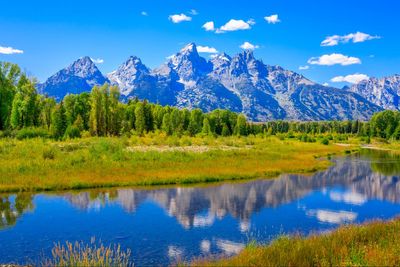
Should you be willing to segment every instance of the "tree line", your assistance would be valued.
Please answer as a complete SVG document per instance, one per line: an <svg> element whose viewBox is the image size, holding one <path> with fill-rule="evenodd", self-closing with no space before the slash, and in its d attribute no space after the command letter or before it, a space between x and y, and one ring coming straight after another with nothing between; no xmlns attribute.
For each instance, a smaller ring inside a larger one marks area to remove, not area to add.
<svg viewBox="0 0 400 267"><path fill-rule="evenodd" d="M35 136L48 136L57 139L80 137L84 133L91 136L116 136L133 134L142 135L149 132L159 131L169 135L190 135L227 136L234 135L267 134L272 135L297 133L314 135L319 134L352 134L360 136L400 139L400 113L396 111L385 111L375 114L369 122L353 121L293 122L289 121L272 121L264 123L250 123L244 115L225 110L218 109L208 113L204 113L199 109L189 110L149 103L145 100L132 99L124 103L120 101L120 93L118 87L107 84L100 86L94 86L90 93L70 94L58 103L54 99L38 93L35 86L35 80L30 78L15 64L0 61L0 130L4 136L16 133Z"/></svg>

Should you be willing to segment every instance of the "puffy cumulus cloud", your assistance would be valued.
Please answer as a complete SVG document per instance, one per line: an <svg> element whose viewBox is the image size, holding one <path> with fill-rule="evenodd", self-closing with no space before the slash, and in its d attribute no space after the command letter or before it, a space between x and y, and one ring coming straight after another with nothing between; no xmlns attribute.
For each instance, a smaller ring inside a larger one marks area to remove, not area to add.
<svg viewBox="0 0 400 267"><path fill-rule="evenodd" d="M215 30L215 26L213 21L209 21L211 22L207 22L201 27L203 28L207 31L213 31Z"/></svg>
<svg viewBox="0 0 400 267"><path fill-rule="evenodd" d="M354 84L359 83L360 81L369 79L369 76L362 74L357 73L355 74L344 76L337 76L331 79L331 82L346 82Z"/></svg>
<svg viewBox="0 0 400 267"><path fill-rule="evenodd" d="M239 47L245 50L254 50L259 48L259 46L258 45L250 44L252 43L245 41L247 42L245 42Z"/></svg>
<svg viewBox="0 0 400 267"><path fill-rule="evenodd" d="M280 20L278 14L274 14L269 16L264 17L265 20L270 24L275 24L280 22Z"/></svg>
<svg viewBox="0 0 400 267"><path fill-rule="evenodd" d="M169 20L170 20L174 23L178 23L186 21L191 21L192 19L192 18L182 13L183 14L179 14L171 15L169 16Z"/></svg>
<svg viewBox="0 0 400 267"><path fill-rule="evenodd" d="M328 85L329 87L329 83L325 82L324 84L323 82L323 86L327 87Z"/></svg>
<svg viewBox="0 0 400 267"><path fill-rule="evenodd" d="M214 54L218 53L218 50L216 48L207 46L197 46L197 49L199 53L209 53Z"/></svg>
<svg viewBox="0 0 400 267"><path fill-rule="evenodd" d="M379 39L382 37L375 35L375 36L368 34L360 32L355 32L357 33L352 33L345 35L341 36L339 35L335 35L326 37L326 39L321 42L321 46L335 46L339 44L340 43L349 43L347 42L359 43L375 39Z"/></svg>
<svg viewBox="0 0 400 267"><path fill-rule="evenodd" d="M232 19L229 21L224 25L215 31L218 33L228 32L233 31L243 30L247 30L251 29L251 25L254 25L256 21L252 20L247 21L241 20Z"/></svg>
<svg viewBox="0 0 400 267"><path fill-rule="evenodd" d="M92 62L96 64L103 64L104 62L104 60L99 58L95 59L96 58L91 58Z"/></svg>
<svg viewBox="0 0 400 267"><path fill-rule="evenodd" d="M299 66L299 70L308 70L310 67L307 65L303 66Z"/></svg>
<svg viewBox="0 0 400 267"><path fill-rule="evenodd" d="M7 55L14 54L22 54L25 52L22 50L17 49L10 47L6 47L0 46L0 54L9 54Z"/></svg>
<svg viewBox="0 0 400 267"><path fill-rule="evenodd" d="M340 65L344 66L356 64L361 64L361 60L359 58L347 56L342 54L334 53L333 54L327 55L323 55L319 57L315 57L311 58L308 60L308 64L315 65L323 65L325 66Z"/></svg>

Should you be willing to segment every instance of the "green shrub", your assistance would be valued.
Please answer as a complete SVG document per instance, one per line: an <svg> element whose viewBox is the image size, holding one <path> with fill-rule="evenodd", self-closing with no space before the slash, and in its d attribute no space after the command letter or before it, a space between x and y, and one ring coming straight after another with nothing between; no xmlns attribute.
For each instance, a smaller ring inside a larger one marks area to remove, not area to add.
<svg viewBox="0 0 400 267"><path fill-rule="evenodd" d="M81 136L80 130L75 126L68 126L66 130L64 135L64 139L69 139L80 138Z"/></svg>
<svg viewBox="0 0 400 267"><path fill-rule="evenodd" d="M325 145L329 145L329 139L328 138L324 138L320 141L321 143L321 144Z"/></svg>
<svg viewBox="0 0 400 267"><path fill-rule="evenodd" d="M40 128L24 128L16 132L16 138L19 140L34 138L40 137L43 138L47 138L51 137L51 134L47 130Z"/></svg>
<svg viewBox="0 0 400 267"><path fill-rule="evenodd" d="M42 156L43 154L43 159L54 160L56 156L56 152L57 152L55 147L51 146L53 147L48 148L44 150Z"/></svg>

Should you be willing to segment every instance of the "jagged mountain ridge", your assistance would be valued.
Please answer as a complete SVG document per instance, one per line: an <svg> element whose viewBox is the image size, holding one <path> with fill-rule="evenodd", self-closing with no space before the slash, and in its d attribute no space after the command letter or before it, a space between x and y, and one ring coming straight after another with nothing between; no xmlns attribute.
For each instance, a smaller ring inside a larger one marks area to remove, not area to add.
<svg viewBox="0 0 400 267"><path fill-rule="evenodd" d="M352 86L347 90L358 94L362 96L371 102L385 109L396 110L400 110L400 75L392 75L394 76L384 77L379 79L377 78L371 78L362 81Z"/></svg>
<svg viewBox="0 0 400 267"><path fill-rule="evenodd" d="M38 85L38 91L43 94L46 94L53 97L57 100L61 100L67 94L78 94L83 92L90 91L93 86L103 84L109 81L100 71L93 62L90 57L84 57L77 60L70 65L66 68L61 70L54 75L47 79L45 83Z"/></svg>
<svg viewBox="0 0 400 267"><path fill-rule="evenodd" d="M337 120L354 119L367 120L375 112L382 109L363 97L351 91L322 86L309 80L302 75L282 68L278 66L270 66L255 58L252 51L245 51L233 57L223 53L207 60L199 55L195 43L190 43L176 54L169 58L167 62L158 68L151 70L144 65L138 57L131 57L116 70L104 77L94 65L86 62L89 58L85 58L86 64L78 64L74 63L68 68L57 73L40 86L43 92L60 99L66 94L84 91L89 91L92 85L109 82L120 87L123 99L135 98L147 99L151 102L175 106L182 108L200 108L205 111L221 108L243 113L252 121L264 121L277 119L298 120ZM68 86L77 86L75 80L79 80L84 86L79 90L69 89ZM91 67L87 70L79 71L71 66ZM65 77L69 73L73 74L71 78ZM89 73L85 81L84 73Z"/></svg>

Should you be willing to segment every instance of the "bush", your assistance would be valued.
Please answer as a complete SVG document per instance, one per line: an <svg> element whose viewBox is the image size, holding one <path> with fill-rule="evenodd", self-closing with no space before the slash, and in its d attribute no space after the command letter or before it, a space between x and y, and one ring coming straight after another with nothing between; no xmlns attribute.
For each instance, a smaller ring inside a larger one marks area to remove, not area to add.
<svg viewBox="0 0 400 267"><path fill-rule="evenodd" d="M329 139L328 138L324 138L321 140L321 144L325 145L329 145Z"/></svg>
<svg viewBox="0 0 400 267"><path fill-rule="evenodd" d="M52 147L48 148L44 150L42 156L43 154L43 159L47 159L51 160L55 159L56 153L56 149L55 147Z"/></svg>
<svg viewBox="0 0 400 267"><path fill-rule="evenodd" d="M18 140L34 138L40 137L43 138L47 138L51 137L51 134L47 130L40 128L24 128L16 132L16 137Z"/></svg>
<svg viewBox="0 0 400 267"><path fill-rule="evenodd" d="M75 126L68 126L66 130L64 135L64 139L69 139L80 138L81 136L80 130Z"/></svg>
<svg viewBox="0 0 400 267"><path fill-rule="evenodd" d="M9 130L3 130L5 131L0 131L0 138L12 137L12 132Z"/></svg>

